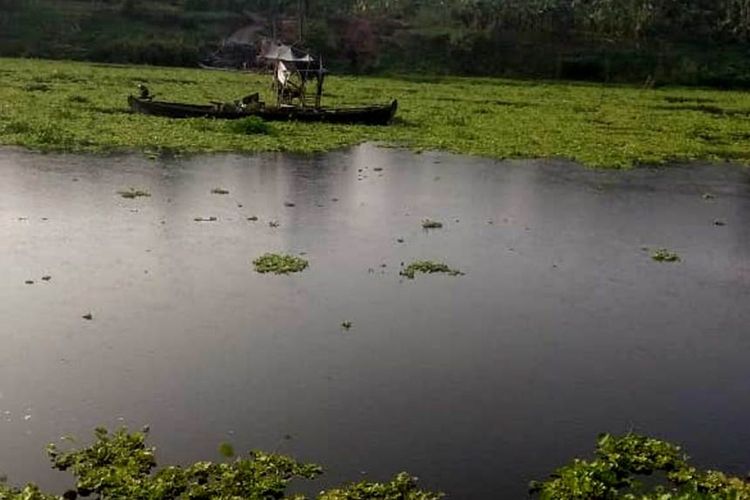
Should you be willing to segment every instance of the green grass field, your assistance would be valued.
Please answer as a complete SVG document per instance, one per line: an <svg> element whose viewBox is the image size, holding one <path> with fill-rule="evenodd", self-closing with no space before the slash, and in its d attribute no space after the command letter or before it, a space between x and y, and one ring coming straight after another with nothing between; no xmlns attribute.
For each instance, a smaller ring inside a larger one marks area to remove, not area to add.
<svg viewBox="0 0 750 500"><path fill-rule="evenodd" d="M139 82L145 82L157 98L198 103L232 100L259 90L267 102L273 102L268 76L209 71L196 69L104 65L24 59L0 59L0 144L17 145L43 150L88 151L137 150L149 152L269 151L316 152L332 150L365 141L375 141L417 149L437 149L496 158L566 158L594 167L629 167L640 163L657 164L673 161L700 160L750 162L750 93L677 88L643 89L632 87L467 78L397 78L333 77L327 80L325 105L383 103L397 97L400 103L397 122L388 127L349 126L293 123L272 123L268 134L245 135L225 122L205 119L175 120L130 114L125 100Z"/></svg>

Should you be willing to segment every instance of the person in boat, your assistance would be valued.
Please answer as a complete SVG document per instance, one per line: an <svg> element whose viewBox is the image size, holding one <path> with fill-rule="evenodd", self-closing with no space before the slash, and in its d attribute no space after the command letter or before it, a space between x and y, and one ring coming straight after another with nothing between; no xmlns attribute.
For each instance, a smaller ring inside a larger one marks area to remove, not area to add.
<svg viewBox="0 0 750 500"><path fill-rule="evenodd" d="M304 81L301 77L301 73L299 73L293 63L286 63L283 61L278 61L275 73L275 85L277 93L277 101L283 105L292 105L295 98L303 102L304 100ZM300 77L299 81L294 79L294 76Z"/></svg>
<svg viewBox="0 0 750 500"><path fill-rule="evenodd" d="M137 87L139 90L139 98L145 100L151 100L153 99L153 95L151 95L149 90L146 86L142 84L138 84Z"/></svg>

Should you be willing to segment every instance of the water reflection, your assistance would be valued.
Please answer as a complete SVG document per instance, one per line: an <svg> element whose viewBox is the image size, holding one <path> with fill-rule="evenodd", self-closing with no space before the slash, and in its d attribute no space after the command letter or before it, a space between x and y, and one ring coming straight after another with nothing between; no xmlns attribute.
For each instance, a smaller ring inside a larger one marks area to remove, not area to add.
<svg viewBox="0 0 750 500"><path fill-rule="evenodd" d="M715 166L611 172L588 171L562 162L501 162L432 153L419 154L367 146L311 158L274 154L250 157L227 155L152 161L135 156L91 157L43 155L6 151L0 156L0 436L0 469L16 482L36 480L51 488L62 484L43 459L43 444L66 432L84 436L96 425L151 424L163 462L210 458L218 442L229 440L239 449L257 447L285 451L328 465L330 482L359 477L362 470L379 479L404 468L457 498L521 497L528 479L542 476L572 455L590 450L596 432L635 429L683 442L695 457L742 474L748 467L747 398L750 304L747 171L739 167ZM307 254L312 267L300 276L277 278L252 273L251 259L268 250ZM419 258L441 260L468 273L460 278L431 277L403 282L398 275L400 263ZM685 261L675 266L655 264L641 247L676 249ZM115 193L130 186L150 191L152 197L126 201ZM419 222L425 217L445 222L443 230L424 232ZM347 334L339 326L346 319L355 325ZM228 195L210 194L216 186L230 190ZM212 217L216 222L195 223L195 217ZM90 323L80 317L89 310L95 315Z"/></svg>

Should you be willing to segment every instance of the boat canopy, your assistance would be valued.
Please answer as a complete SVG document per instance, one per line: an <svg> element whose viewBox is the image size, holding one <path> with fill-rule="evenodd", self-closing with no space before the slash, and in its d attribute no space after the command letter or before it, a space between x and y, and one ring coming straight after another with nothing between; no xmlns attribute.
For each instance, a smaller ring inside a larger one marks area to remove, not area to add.
<svg viewBox="0 0 750 500"><path fill-rule="evenodd" d="M280 43L270 43L261 54L259 58L271 61L279 61L295 63L310 63L314 61L313 57L309 54L303 52L291 46Z"/></svg>
<svg viewBox="0 0 750 500"><path fill-rule="evenodd" d="M259 59L272 67L273 86L277 94L277 106L285 105L289 106L298 105L303 107L312 106L316 108L320 108L323 88L323 81L325 77L326 71L323 67L321 58L316 59L308 53L275 40L266 40L260 52ZM314 80L316 82L315 93L308 93L306 88L309 82Z"/></svg>

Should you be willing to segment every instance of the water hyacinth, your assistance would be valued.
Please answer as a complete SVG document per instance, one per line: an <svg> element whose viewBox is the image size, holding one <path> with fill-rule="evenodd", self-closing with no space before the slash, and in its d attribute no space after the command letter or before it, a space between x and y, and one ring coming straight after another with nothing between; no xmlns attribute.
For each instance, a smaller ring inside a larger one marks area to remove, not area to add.
<svg viewBox="0 0 750 500"><path fill-rule="evenodd" d="M326 106L387 102L395 97L400 100L395 122L386 127L285 122L274 122L270 133L262 133L270 125L253 121L244 124L205 119L172 120L128 113L126 97L133 89L133 81L175 81L181 84L168 87L154 83L152 90L161 98L179 102L206 103L208 94L226 100L247 94L248 86L260 89L264 102L275 102L266 75L202 71L196 69L147 66L121 66L117 70L85 63L1 58L0 101L4 103L0 125L0 144L24 146L39 150L90 151L127 150L197 152L248 152L281 151L304 153L328 151L370 141L403 146L418 151L443 150L495 158L567 158L592 167L623 168L643 163L658 164L671 161L718 160L750 161L750 141L738 140L750 133L745 111L750 108L750 93L679 88L644 90L639 87L588 85L564 83L529 84L497 78L434 77L428 84L407 78L327 77ZM712 108L693 106L679 101L710 100ZM50 86L47 92L34 91L34 84ZM70 83L60 84L59 76L66 75ZM88 85L71 83L80 80Z"/></svg>
<svg viewBox="0 0 750 500"><path fill-rule="evenodd" d="M292 255L282 254L267 253L253 261L256 271L260 273L286 274L297 273L302 271L307 268L309 264L307 260Z"/></svg>
<svg viewBox="0 0 750 500"><path fill-rule="evenodd" d="M450 267L443 263L428 261L415 261L410 264L402 270L401 270L399 274L409 279L414 279L417 273L431 274L436 273L442 273L451 276L459 276L465 274L459 270L450 268Z"/></svg>

